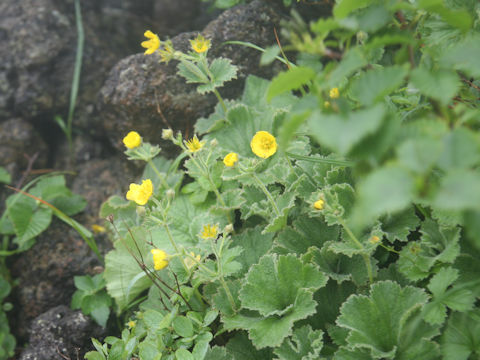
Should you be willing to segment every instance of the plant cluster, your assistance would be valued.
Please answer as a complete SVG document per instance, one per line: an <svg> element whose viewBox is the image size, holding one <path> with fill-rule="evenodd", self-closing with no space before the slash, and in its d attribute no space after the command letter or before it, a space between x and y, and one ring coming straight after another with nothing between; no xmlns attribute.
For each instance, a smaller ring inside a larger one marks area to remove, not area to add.
<svg viewBox="0 0 480 360"><path fill-rule="evenodd" d="M167 128L161 135L182 149L175 161L162 158L158 147L139 141L124 139L129 159L147 161L141 184L132 184L126 196L129 201L115 195L103 205L100 216L109 217L108 227L115 248L106 256L105 285L126 325L120 338L108 337L104 344L94 341L97 351L88 353L86 359L289 359L463 359L479 355L480 242L477 234L480 212L480 165L479 112L480 6L475 2L341 0L335 5L332 17L306 25L298 19L287 27L291 50L298 51L296 64L284 59L289 68L270 81L250 76L240 99L224 101L216 88L235 76L236 69L226 59L207 60L208 41L200 37L192 41L192 52L183 54L146 32L153 41L143 45L152 56L159 54L162 61L178 60L178 74L197 84L199 93L214 92L220 102L208 118L197 119L194 138L187 140ZM265 64L276 57L270 50L262 58Z"/></svg>

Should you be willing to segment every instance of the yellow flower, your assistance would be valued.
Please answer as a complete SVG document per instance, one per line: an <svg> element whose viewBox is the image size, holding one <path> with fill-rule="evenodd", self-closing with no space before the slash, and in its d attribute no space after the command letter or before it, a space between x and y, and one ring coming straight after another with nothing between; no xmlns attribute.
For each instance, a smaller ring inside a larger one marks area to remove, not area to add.
<svg viewBox="0 0 480 360"><path fill-rule="evenodd" d="M130 184L129 190L126 195L127 200L135 201L139 205L145 205L153 193L153 185L151 179L143 180L141 185L135 184L134 183Z"/></svg>
<svg viewBox="0 0 480 360"><path fill-rule="evenodd" d="M205 39L202 35L198 35L194 40L190 40L191 46L194 51L198 53L202 53L207 51L210 47L210 40Z"/></svg>
<svg viewBox="0 0 480 360"><path fill-rule="evenodd" d="M216 238L218 230L218 226L216 225L213 226L209 224L203 227L203 232L202 230L201 236L203 239Z"/></svg>
<svg viewBox="0 0 480 360"><path fill-rule="evenodd" d="M369 240L369 241L371 244L375 244L379 242L380 240L381 239L377 236L372 236Z"/></svg>
<svg viewBox="0 0 480 360"><path fill-rule="evenodd" d="M152 249L151 252L153 256L154 268L156 270L160 270L168 266L169 261L168 260L168 255L165 251L158 249Z"/></svg>
<svg viewBox="0 0 480 360"><path fill-rule="evenodd" d="M160 40L157 35L152 32L148 29L144 34L145 37L149 39L149 40L141 42L141 46L147 49L144 53L146 55L153 54L160 46Z"/></svg>
<svg viewBox="0 0 480 360"><path fill-rule="evenodd" d="M136 132L135 131L131 131L123 138L123 142L125 146L129 149L132 149L137 147L141 145L142 140L141 136Z"/></svg>
<svg viewBox="0 0 480 360"><path fill-rule="evenodd" d="M324 202L325 203L323 199L321 199L317 200L314 204L314 208L318 210L323 210L324 206Z"/></svg>
<svg viewBox="0 0 480 360"><path fill-rule="evenodd" d="M339 92L338 88L334 87L336 88L332 88L329 93L329 97L332 99L336 99L339 98Z"/></svg>
<svg viewBox="0 0 480 360"><path fill-rule="evenodd" d="M186 257L185 260L185 265L186 265L188 269L190 269L195 265L200 262L201 258L201 257L199 254L195 256L194 252L190 252L189 255L192 257Z"/></svg>
<svg viewBox="0 0 480 360"><path fill-rule="evenodd" d="M258 131L254 136L251 141L251 148L254 154L262 158L267 158L271 156L275 153L277 149L277 145L275 137L269 133L265 131Z"/></svg>
<svg viewBox="0 0 480 360"><path fill-rule="evenodd" d="M196 135L193 138L187 141L185 141L185 145L186 145L190 152L196 152L200 150L204 145L205 143L205 141L199 141L199 140Z"/></svg>
<svg viewBox="0 0 480 360"><path fill-rule="evenodd" d="M95 234L104 233L106 231L105 227L102 226L97 224L93 224L92 226L91 224L91 227L93 231Z"/></svg>
<svg viewBox="0 0 480 360"><path fill-rule="evenodd" d="M128 322L127 325L129 328L130 329L131 329L136 326L136 321L131 320L131 321Z"/></svg>
<svg viewBox="0 0 480 360"><path fill-rule="evenodd" d="M238 160L238 154L233 152L231 152L224 157L223 161L226 167L233 167L234 165Z"/></svg>

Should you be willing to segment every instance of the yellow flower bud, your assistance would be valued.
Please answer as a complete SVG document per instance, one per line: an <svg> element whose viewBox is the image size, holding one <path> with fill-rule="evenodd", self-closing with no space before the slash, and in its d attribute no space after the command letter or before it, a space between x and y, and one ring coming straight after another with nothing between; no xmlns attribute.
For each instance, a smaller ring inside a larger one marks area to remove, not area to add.
<svg viewBox="0 0 480 360"><path fill-rule="evenodd" d="M381 239L377 236L376 235L372 236L369 240L369 241L371 244L375 244L379 242L380 240Z"/></svg>
<svg viewBox="0 0 480 360"><path fill-rule="evenodd" d="M321 199L317 200L314 204L314 208L318 210L323 210L324 206L324 202L325 203L323 199Z"/></svg>
<svg viewBox="0 0 480 360"><path fill-rule="evenodd" d="M233 167L234 165L238 160L238 154L233 152L231 152L224 157L223 161L226 167Z"/></svg>
<svg viewBox="0 0 480 360"><path fill-rule="evenodd" d="M338 88L334 87L336 88L332 88L329 93L329 97L332 99L336 99L340 96Z"/></svg>

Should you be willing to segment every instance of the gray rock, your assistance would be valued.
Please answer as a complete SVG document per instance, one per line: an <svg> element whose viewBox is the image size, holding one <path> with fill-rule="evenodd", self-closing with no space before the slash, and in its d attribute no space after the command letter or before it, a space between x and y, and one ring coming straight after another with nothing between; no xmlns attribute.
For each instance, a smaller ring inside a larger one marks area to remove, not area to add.
<svg viewBox="0 0 480 360"><path fill-rule="evenodd" d="M137 131L148 141L166 146L161 141L161 129L169 125L174 129L192 135L192 127L197 119L210 113L217 101L213 95L201 95L196 92L196 86L185 83L185 79L176 74L176 64L173 60L167 65L159 62L159 56L155 54L148 56L137 54L122 60L112 70L100 93L98 106L102 123L108 138L114 147L123 151L122 138L131 130ZM236 7L226 11L206 27L202 33L206 37L212 39L212 48L209 53L209 57L223 56L231 59L239 68L238 80L227 83L220 91L225 98L237 97L243 89L244 79L250 74L269 78L280 69L275 66L259 67L260 52L252 49L236 45L220 46L224 41L233 40L247 41L265 47L274 43L273 27L278 26L280 16L273 7L257 0L249 4ZM175 49L186 51L189 47L188 40L194 38L197 33L183 33L172 38Z"/></svg>
<svg viewBox="0 0 480 360"><path fill-rule="evenodd" d="M29 333L29 345L20 355L20 360L59 360L83 358L86 349L92 348L90 337L98 337L102 335L103 330L89 318L84 315L79 311L74 311L65 306L61 305L51 309L36 318L32 323Z"/></svg>

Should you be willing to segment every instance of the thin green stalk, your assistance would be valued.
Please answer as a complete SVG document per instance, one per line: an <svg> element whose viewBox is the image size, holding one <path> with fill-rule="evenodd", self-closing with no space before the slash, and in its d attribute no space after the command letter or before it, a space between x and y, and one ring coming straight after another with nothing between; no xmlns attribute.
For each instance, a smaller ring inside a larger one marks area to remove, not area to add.
<svg viewBox="0 0 480 360"><path fill-rule="evenodd" d="M69 110L67 120L67 139L69 144L70 154L73 150L72 139L72 125L76 101L78 93L83 54L84 40L84 33L81 10L80 5L80 0L75 0L75 11L77 34L77 45L74 69L74 73L72 81L70 97Z"/></svg>
<svg viewBox="0 0 480 360"><path fill-rule="evenodd" d="M156 166L151 159L147 161L149 162L148 163L157 175L161 182L163 186L167 189L169 188L168 182L167 184L165 177L160 173L160 172Z"/></svg>
<svg viewBox="0 0 480 360"><path fill-rule="evenodd" d="M340 223L349 236L354 242L358 247L359 249L363 250L364 248L363 244L360 242L349 228L343 221L344 220L339 220ZM370 259L369 255L363 254L364 253L361 254L364 260L366 266L370 284L374 283L373 282L373 273Z"/></svg>
<svg viewBox="0 0 480 360"><path fill-rule="evenodd" d="M168 225L165 220L164 222L164 226L168 237L170 242L174 248L176 252L176 253L180 253L180 252L177 246L169 229ZM187 273L189 273L188 267L186 265L184 261L183 257L180 257L180 260L183 266Z"/></svg>
<svg viewBox="0 0 480 360"><path fill-rule="evenodd" d="M255 181L262 190L268 199L274 209L277 216L280 216L281 214L271 194L265 186L257 176L256 174L252 172L251 174Z"/></svg>
<svg viewBox="0 0 480 360"><path fill-rule="evenodd" d="M214 89L213 91L222 107L222 108L226 114L227 111L227 108L225 104L223 99L217 89Z"/></svg>
<svg viewBox="0 0 480 360"><path fill-rule="evenodd" d="M236 311L236 309L235 302L227 284L226 284L225 280L223 276L223 270L222 266L221 257L217 252L214 244L214 240L210 239L212 250L215 255L217 259L218 275L220 282L226 293L228 299L233 310Z"/></svg>

